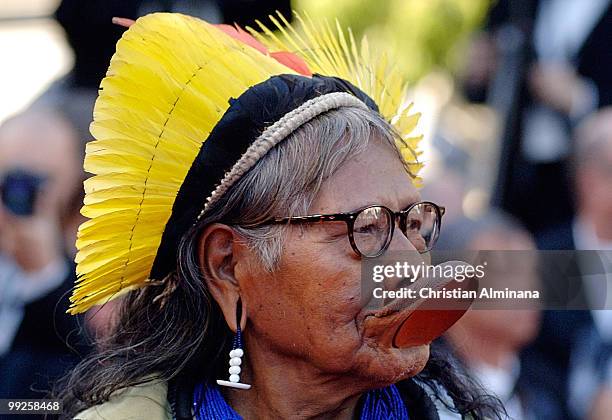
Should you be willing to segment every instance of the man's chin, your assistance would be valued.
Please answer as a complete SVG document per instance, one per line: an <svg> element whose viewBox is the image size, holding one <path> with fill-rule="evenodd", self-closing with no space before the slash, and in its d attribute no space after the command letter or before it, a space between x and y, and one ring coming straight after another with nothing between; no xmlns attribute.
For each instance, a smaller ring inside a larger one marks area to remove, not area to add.
<svg viewBox="0 0 612 420"><path fill-rule="evenodd" d="M400 381L414 376L421 372L425 366L429 358L429 344L407 347L402 349L384 346L377 346L371 342L367 351L358 358L359 372L356 373L364 378L365 380L375 382L377 387L381 387L396 383Z"/></svg>

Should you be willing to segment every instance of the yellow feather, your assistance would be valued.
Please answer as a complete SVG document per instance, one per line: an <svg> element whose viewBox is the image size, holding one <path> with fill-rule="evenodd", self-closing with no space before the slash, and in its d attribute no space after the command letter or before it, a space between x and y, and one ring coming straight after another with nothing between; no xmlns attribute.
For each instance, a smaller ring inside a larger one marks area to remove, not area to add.
<svg viewBox="0 0 612 420"><path fill-rule="evenodd" d="M199 19L177 14L153 14L140 19L124 34L117 47L96 103L91 131L96 140L87 145L84 168L95 175L85 183L86 195L81 213L91 219L81 226L78 233L76 258L78 278L72 297L69 312L78 313L118 296L130 288L142 287L146 284L161 238L179 188L201 145L227 108L229 98L238 96L251 86L261 82L276 74L289 73L293 71Z"/></svg>
<svg viewBox="0 0 612 420"><path fill-rule="evenodd" d="M81 213L90 219L79 227L77 242L77 278L69 312L75 314L123 295L131 290L145 286L177 193L202 143L227 109L229 97L237 97L250 87L275 75L295 72L272 58L234 39L215 27L198 19L178 14L152 14L137 20L119 41L95 106L91 132L96 140L87 145L84 168L95 176L85 182L86 197ZM415 175L422 165L417 159L419 138L411 134L418 120L418 114L409 114L410 108L402 110L404 78L377 49L369 46L365 38L357 44L351 31L344 32L337 21L332 26L328 22L316 23L307 15L295 15L299 28L292 27L281 15L271 18L280 33L280 37L259 22L263 34L246 28L272 51L290 51L303 58L312 72L339 77L350 81L373 98L384 117L392 122L406 144L401 152Z"/></svg>
<svg viewBox="0 0 612 420"><path fill-rule="evenodd" d="M418 122L419 114L410 113L411 107L403 108L406 81L397 68L390 63L385 53L376 48L371 48L366 37L362 38L361 42L356 41L349 27L348 32L348 39L337 20L335 23L335 31L331 31L331 26L328 21L316 22L306 13L302 14L296 13L297 28L291 26L279 12L278 17L270 16L271 21L280 33L280 37L263 24L257 22L262 34L250 28L246 29L272 51L289 51L301 57L307 64L312 72L340 77L349 81L364 91L376 102L383 117L392 122L395 128L403 139L414 139L399 147L409 149L402 152L413 171L421 168L416 158L420 154L418 150L418 141L421 137L411 136ZM415 183L420 183L417 172L413 172Z"/></svg>

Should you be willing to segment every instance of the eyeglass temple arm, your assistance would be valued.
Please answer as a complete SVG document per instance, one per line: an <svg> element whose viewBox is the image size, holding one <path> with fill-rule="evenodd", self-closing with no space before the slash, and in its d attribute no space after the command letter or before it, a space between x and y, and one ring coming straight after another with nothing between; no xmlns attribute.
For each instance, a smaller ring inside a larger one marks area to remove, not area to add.
<svg viewBox="0 0 612 420"><path fill-rule="evenodd" d="M345 213L339 213L335 214L319 214L300 216L294 216L290 217L278 218L271 219L265 222L267 224L286 224L306 222L329 221L347 221L355 217L353 214Z"/></svg>

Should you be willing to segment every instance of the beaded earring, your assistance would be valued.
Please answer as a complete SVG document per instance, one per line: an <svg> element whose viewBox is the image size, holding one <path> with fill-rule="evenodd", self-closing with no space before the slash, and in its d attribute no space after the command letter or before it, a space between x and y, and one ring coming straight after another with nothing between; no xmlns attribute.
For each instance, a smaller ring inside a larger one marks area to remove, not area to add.
<svg viewBox="0 0 612 420"><path fill-rule="evenodd" d="M247 390L251 388L251 384L245 384L240 382L240 378L242 359L244 352L242 342L240 323L241 313L240 306L239 304L237 311L237 327L233 342L232 349L229 353L230 360L229 361L229 378L227 381L223 380L217 380L218 385Z"/></svg>

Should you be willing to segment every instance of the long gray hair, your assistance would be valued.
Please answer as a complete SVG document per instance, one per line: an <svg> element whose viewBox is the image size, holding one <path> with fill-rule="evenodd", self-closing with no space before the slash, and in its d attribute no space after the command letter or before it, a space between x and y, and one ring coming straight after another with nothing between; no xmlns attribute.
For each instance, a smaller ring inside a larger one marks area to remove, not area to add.
<svg viewBox="0 0 612 420"><path fill-rule="evenodd" d="M324 182L349 160L364 150L370 141L381 141L397 152L398 159L402 159L395 142L400 140L390 125L377 114L355 108L340 108L321 115L302 126L267 154L218 201L204 215L182 239L178 252L177 270L166 278L140 290L130 292L122 301L117 322L106 338L98 343L96 352L80 363L62 383L65 414L69 419L79 411L106 401L117 390L156 379L169 381L188 371L193 381L204 381L225 373L226 363L223 357L229 350L231 334L218 306L207 289L198 262L197 247L200 233L205 226L218 222L232 225L248 246L257 252L264 268L274 271L283 249L284 226L256 226L270 217L306 214Z"/></svg>
<svg viewBox="0 0 612 420"><path fill-rule="evenodd" d="M108 400L113 391L155 378L170 380L189 366L199 372L202 380L214 373L219 353L225 354L229 332L218 307L210 295L201 276L196 252L199 233L206 225L217 222L231 224L248 245L260 256L262 265L268 270L274 270L282 251L284 226L255 227L258 223L273 216L306 214L324 181L332 175L347 161L365 149L370 139L377 138L395 148L396 136L389 124L376 114L355 108L341 108L321 115L302 126L269 152L218 201L203 216L182 239L178 252L177 270L162 281L155 282L143 289L131 292L123 298L114 327L105 338L97 342L97 351L78 365L66 379L64 394L68 414L72 415L80 410Z"/></svg>

